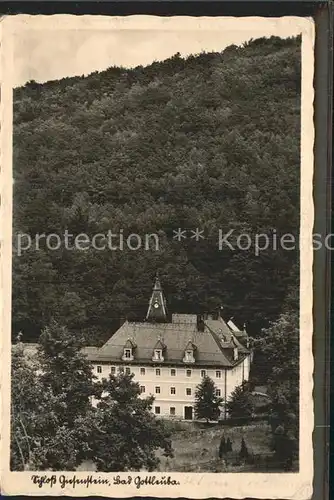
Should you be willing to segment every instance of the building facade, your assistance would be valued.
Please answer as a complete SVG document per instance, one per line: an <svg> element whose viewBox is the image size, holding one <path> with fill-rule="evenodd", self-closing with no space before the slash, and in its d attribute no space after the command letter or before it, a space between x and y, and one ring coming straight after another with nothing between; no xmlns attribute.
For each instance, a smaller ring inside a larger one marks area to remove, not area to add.
<svg viewBox="0 0 334 500"><path fill-rule="evenodd" d="M149 304L145 322L125 322L101 348L85 347L85 353L92 364L96 376L101 379L121 371L134 374L134 380L139 384L142 398L152 394L155 398L153 410L157 416L169 417L190 420L194 419L195 390L207 374L214 382L218 396L227 401L233 390L249 377L251 356L247 331L239 330L231 320L226 323L219 312L204 315L182 314L173 314L168 317L166 300L159 279L156 278ZM221 418L227 417L223 404Z"/></svg>

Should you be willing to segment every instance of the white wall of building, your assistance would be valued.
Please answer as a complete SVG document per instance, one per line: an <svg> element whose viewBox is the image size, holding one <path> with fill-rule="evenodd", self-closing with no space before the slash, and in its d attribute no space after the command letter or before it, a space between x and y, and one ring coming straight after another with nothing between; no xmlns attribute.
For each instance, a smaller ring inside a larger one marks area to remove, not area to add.
<svg viewBox="0 0 334 500"><path fill-rule="evenodd" d="M243 380L248 380L249 376L249 356L244 361L232 369L214 368L204 368L189 366L179 367L154 366L99 364L93 364L94 373L99 379L108 378L111 372L117 373L120 367L134 374L134 381L138 382L142 389L142 397L153 395L155 399L153 406L153 412L162 416L174 416L177 418L185 418L185 407L194 407L195 393L197 387L201 382L205 372L214 382L218 391L218 395L223 398L225 397L225 388L227 400L234 388L241 384Z"/></svg>

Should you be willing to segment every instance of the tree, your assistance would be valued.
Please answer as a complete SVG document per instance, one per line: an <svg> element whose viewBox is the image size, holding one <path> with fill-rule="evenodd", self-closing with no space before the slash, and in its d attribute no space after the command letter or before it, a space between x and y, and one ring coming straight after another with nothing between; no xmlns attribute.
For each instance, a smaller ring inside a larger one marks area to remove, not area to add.
<svg viewBox="0 0 334 500"><path fill-rule="evenodd" d="M228 450L227 448L227 444L225 438L225 436L223 435L220 441L219 450L219 458L221 459Z"/></svg>
<svg viewBox="0 0 334 500"><path fill-rule="evenodd" d="M297 440L293 433L285 429L283 425L278 425L275 430L273 434L273 444L272 448L275 453L275 459L278 464L283 467L284 470L291 470L293 462L293 460L296 456L298 449L298 445Z"/></svg>
<svg viewBox="0 0 334 500"><path fill-rule="evenodd" d="M244 439L245 438L242 438L241 443L241 448L239 454L240 458L243 460L247 460L247 459L249 456L249 454L246 443Z"/></svg>
<svg viewBox="0 0 334 500"><path fill-rule="evenodd" d="M295 311L291 310L279 317L268 329L264 330L261 338L256 341L256 348L264 362L266 358L267 367L265 374L268 385L268 393L272 400L271 407L271 418L272 438L276 461L286 470L291 470L293 459L298 456L299 412L299 320L298 315Z"/></svg>
<svg viewBox="0 0 334 500"><path fill-rule="evenodd" d="M32 247L36 247L35 234L84 233L91 237L112 227L117 233L120 228L141 235L160 232L163 252L137 251L135 261L132 252L83 251L48 250L45 239L39 239L39 251L24 251L19 258L13 258L13 334L22 329L34 342L57 310L60 323L65 324L65 311L69 311L68 326L89 332L93 323L98 342L103 342L106 331L114 333L121 310L143 318L151 285L147 278L153 260L168 278L172 310L193 313L210 310L215 303L223 301L242 320L250 320L248 332L256 335L282 312L285 302L298 305L298 252L271 248L272 227L277 229L277 242L282 233L298 234L299 208L300 66L300 37L285 40L275 38L261 38L243 47L230 47L221 52L183 57L178 56L143 67L125 69L116 67L84 77L66 78L58 81L28 85L14 90L14 234L22 232L32 236ZM270 247L255 256L253 247L242 251L217 248L217 228L233 227L238 234L268 234ZM189 238L180 244L173 239L173 228L196 228L199 222L208 235L194 246ZM116 288L122 278L124 286Z"/></svg>
<svg viewBox="0 0 334 500"><path fill-rule="evenodd" d="M83 344L83 340L76 334L71 333L66 327L62 326L53 320L50 325L44 329L41 335L38 356L41 372L40 378L41 382L45 388L50 388L54 396L59 398L59 403L58 407L59 415L65 424L73 425L77 417L84 415L91 409L91 398L98 394L98 386L95 382L91 364L81 351Z"/></svg>
<svg viewBox="0 0 334 500"><path fill-rule="evenodd" d="M34 355L30 353L21 342L13 346L12 356L11 445L11 470L34 470L53 469L57 470L66 469L72 470L77 465L76 456L76 450L78 446L75 430L66 427L57 413L59 405L59 398L53 394L51 387L42 383L40 373L40 367Z"/></svg>
<svg viewBox="0 0 334 500"><path fill-rule="evenodd" d="M281 314L278 320L271 324L269 328L263 330L261 337L255 341L254 347L259 368L261 369L265 382L268 386L268 394L271 396L277 411L283 413L289 408L297 417L299 413L299 316L296 311L292 312Z"/></svg>
<svg viewBox="0 0 334 500"><path fill-rule="evenodd" d="M197 419L206 419L207 422L218 419L220 412L219 407L222 401L223 400L216 395L216 388L214 383L210 377L205 376L200 384L197 386L195 394L195 405L194 409L195 415Z"/></svg>
<svg viewBox="0 0 334 500"><path fill-rule="evenodd" d="M233 451L232 444L232 442L230 438L228 436L226 444L226 448L227 452Z"/></svg>
<svg viewBox="0 0 334 500"><path fill-rule="evenodd" d="M108 380L103 381L103 393L97 406L97 410L94 416L93 448L91 458L96 465L98 470L106 472L140 470L144 468L151 471L157 467L159 460L155 454L155 450L162 449L165 456L173 457L170 434L163 421L156 418L151 411L154 397L140 398L140 389L138 384L133 381L133 375L119 373L116 377L111 375Z"/></svg>
<svg viewBox="0 0 334 500"><path fill-rule="evenodd" d="M40 337L40 344L38 350L38 385L43 395L38 402L39 409L34 430L34 440L36 444L32 454L31 467L38 470L72 470L87 458L90 446L91 429L86 425L91 425L91 415L92 411L91 398L99 395L100 391L99 385L94 383L91 365L81 352L81 342L79 338L71 333L64 327L53 321L44 330Z"/></svg>
<svg viewBox="0 0 334 500"><path fill-rule="evenodd" d="M11 458L10 462L11 466L11 470L25 470L28 466L31 460L33 451L36 445L35 439L36 435L36 421L40 411L39 403L43 393L38 380L34 363L24 353L24 345L19 341L12 349L11 370Z"/></svg>
<svg viewBox="0 0 334 500"><path fill-rule="evenodd" d="M239 387L238 385L231 394L229 401L227 403L227 407L228 413L230 418L246 418L251 417L254 411L254 407L251 395L249 388L248 382L243 382Z"/></svg>

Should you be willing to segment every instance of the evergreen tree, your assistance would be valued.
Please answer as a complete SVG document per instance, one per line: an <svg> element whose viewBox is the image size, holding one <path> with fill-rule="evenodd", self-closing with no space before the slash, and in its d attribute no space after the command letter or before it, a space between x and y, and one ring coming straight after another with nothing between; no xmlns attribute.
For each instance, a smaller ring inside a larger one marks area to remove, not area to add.
<svg viewBox="0 0 334 500"><path fill-rule="evenodd" d="M229 401L227 403L227 408L230 418L245 418L249 417L253 414L254 410L254 406L251 394L249 390L249 386L247 382L243 382L239 387L238 385L231 394Z"/></svg>
<svg viewBox="0 0 334 500"><path fill-rule="evenodd" d="M241 444L241 448L239 454L240 458L243 460L247 460L247 459L249 455L245 440L242 437Z"/></svg>
<svg viewBox="0 0 334 500"><path fill-rule="evenodd" d="M121 373L115 377L110 375L109 379L103 381L103 393L97 406L97 410L94 419L94 426L92 450L91 458L97 466L98 470L106 472L140 470L144 468L150 471L155 469L160 462L155 453L157 449L162 449L165 456L173 457L170 434L163 421L155 417L151 411L154 397L140 398L140 386L132 380L133 376Z"/></svg>
<svg viewBox="0 0 334 500"><path fill-rule="evenodd" d="M221 459L226 452L228 451L226 442L225 437L224 435L223 435L220 441L219 450L219 458Z"/></svg>
<svg viewBox="0 0 334 500"><path fill-rule="evenodd" d="M195 415L197 419L204 419L208 422L210 420L214 420L218 419L220 412L219 407L222 401L216 394L216 388L214 383L210 377L205 376L200 384L197 386L195 394L195 405L194 409Z"/></svg>
<svg viewBox="0 0 334 500"><path fill-rule="evenodd" d="M232 442L230 438L228 436L226 444L226 448L227 452L233 451L232 444Z"/></svg>

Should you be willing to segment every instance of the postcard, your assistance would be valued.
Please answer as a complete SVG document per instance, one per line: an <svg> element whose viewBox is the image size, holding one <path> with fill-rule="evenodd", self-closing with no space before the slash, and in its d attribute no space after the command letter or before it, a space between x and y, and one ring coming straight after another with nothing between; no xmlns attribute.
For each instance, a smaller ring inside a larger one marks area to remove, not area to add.
<svg viewBox="0 0 334 500"><path fill-rule="evenodd" d="M295 17L269 18L123 16L119 17L59 15L45 16L5 16L1 23L1 133L2 221L1 292L2 299L1 490L5 495L22 495L187 498L216 498L309 499L312 495L313 467L312 433L313 429L312 280L313 250L327 243L313 232L314 207L312 198L314 127L313 120L314 20Z"/></svg>

